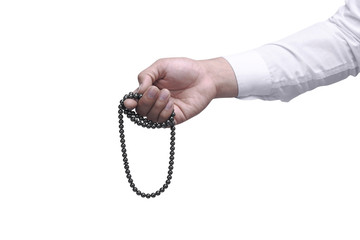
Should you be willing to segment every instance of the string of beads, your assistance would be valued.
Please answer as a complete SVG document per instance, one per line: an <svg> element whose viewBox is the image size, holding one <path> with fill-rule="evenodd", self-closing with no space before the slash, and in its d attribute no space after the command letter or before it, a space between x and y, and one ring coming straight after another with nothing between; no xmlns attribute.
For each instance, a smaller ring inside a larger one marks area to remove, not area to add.
<svg viewBox="0 0 360 240"><path fill-rule="evenodd" d="M126 94L120 102L118 109L119 117L119 128L121 148L124 165L126 176L131 187L134 192L138 195L144 198L153 198L158 196L166 190L171 182L173 171L175 148L175 122L174 118L176 113L172 112L172 113L168 120L162 123L154 122L136 113L135 111L129 110L125 107L124 102L126 99L130 99L139 100L142 96L142 94L134 93L130 92L129 94ZM156 191L152 193L146 193L141 191L136 187L131 175L125 141L124 124L123 115L127 116L132 122L139 126L146 128L150 128L154 129L159 128L170 128L170 152L168 172L167 178L163 186Z"/></svg>

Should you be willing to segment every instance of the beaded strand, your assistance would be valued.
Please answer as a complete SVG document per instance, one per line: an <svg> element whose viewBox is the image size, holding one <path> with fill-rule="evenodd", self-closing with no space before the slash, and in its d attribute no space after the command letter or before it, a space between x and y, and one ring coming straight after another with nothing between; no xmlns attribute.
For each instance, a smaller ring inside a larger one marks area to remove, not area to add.
<svg viewBox="0 0 360 240"><path fill-rule="evenodd" d="M121 148L124 165L126 176L131 187L134 192L138 195L142 197L151 198L158 196L166 190L171 182L173 171L175 148L175 121L174 119L175 115L174 110L168 120L162 123L154 122L150 120L145 117L141 116L135 112L127 109L124 104L126 99L130 99L139 100L142 96L142 94L134 93L130 92L129 94L126 94L120 102L118 109L119 117L119 128ZM134 123L139 126L146 128L153 128L151 129L159 128L171 128L170 136L170 152L168 172L167 178L165 182L162 187L158 190L152 193L146 193L141 191L136 187L131 175L127 155L125 140L124 128L123 113Z"/></svg>

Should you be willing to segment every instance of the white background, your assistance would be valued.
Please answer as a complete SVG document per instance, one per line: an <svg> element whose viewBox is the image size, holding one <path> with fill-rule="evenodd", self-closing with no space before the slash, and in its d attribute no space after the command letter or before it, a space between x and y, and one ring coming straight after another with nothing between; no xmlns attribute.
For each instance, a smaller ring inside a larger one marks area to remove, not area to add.
<svg viewBox="0 0 360 240"><path fill-rule="evenodd" d="M120 149L117 118L117 103L123 95L137 87L137 74L158 58L182 56L198 59L205 59L245 51L279 39L329 17L343 4L343 0L281 0L237 1L233 0L211 1L184 0L180 1L78 1L4 1L0 5L0 239L215 239L360 239L360 150L359 79L351 77L345 81L304 94L289 103L224 99L215 99L203 113L177 127L176 157L173 180L168 190L156 199L142 199L131 191L124 173ZM144 191L154 191L164 183L168 161L169 132L141 129L127 122L125 126L130 165L136 184Z"/></svg>

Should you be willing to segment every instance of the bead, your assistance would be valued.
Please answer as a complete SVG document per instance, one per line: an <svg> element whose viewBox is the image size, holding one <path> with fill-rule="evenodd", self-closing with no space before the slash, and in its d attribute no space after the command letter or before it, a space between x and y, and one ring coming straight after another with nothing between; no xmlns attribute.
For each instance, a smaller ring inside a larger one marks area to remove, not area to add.
<svg viewBox="0 0 360 240"><path fill-rule="evenodd" d="M167 177L168 180L171 180L172 178L171 174L170 176L169 174Z"/></svg>
<svg viewBox="0 0 360 240"><path fill-rule="evenodd" d="M173 155L169 157L170 160L174 160L174 156Z"/></svg>
<svg viewBox="0 0 360 240"><path fill-rule="evenodd" d="M141 195L141 191L139 190L137 190L136 193L137 195Z"/></svg>
<svg viewBox="0 0 360 240"><path fill-rule="evenodd" d="M152 193L151 196L152 198L156 197L156 193Z"/></svg>
<svg viewBox="0 0 360 240"><path fill-rule="evenodd" d="M145 193L141 193L141 197L145 197L147 195Z"/></svg>
<svg viewBox="0 0 360 240"><path fill-rule="evenodd" d="M176 147L172 146L171 145L170 150L174 151L176 149L174 148Z"/></svg>
<svg viewBox="0 0 360 240"><path fill-rule="evenodd" d="M132 177L130 173L129 174L128 172L126 177L129 179L132 179Z"/></svg>
<svg viewBox="0 0 360 240"><path fill-rule="evenodd" d="M170 170L173 170L174 167L171 165L167 168Z"/></svg>
<svg viewBox="0 0 360 240"><path fill-rule="evenodd" d="M155 193L157 196L161 194L160 190L156 191Z"/></svg>
<svg viewBox="0 0 360 240"><path fill-rule="evenodd" d="M172 182L170 180L166 180L166 184L170 184Z"/></svg>
<svg viewBox="0 0 360 240"><path fill-rule="evenodd" d="M137 188L136 188L134 183L131 183L130 186L130 188L131 186L136 193ZM134 190L135 187L136 190Z"/></svg>
<svg viewBox="0 0 360 240"><path fill-rule="evenodd" d="M170 170L168 172L169 175L173 174L173 172L174 171Z"/></svg>
<svg viewBox="0 0 360 240"><path fill-rule="evenodd" d="M150 198L151 195L150 194L146 194L146 198Z"/></svg>
<svg viewBox="0 0 360 240"><path fill-rule="evenodd" d="M173 159L172 161L171 159L169 162L169 166L170 164L172 166L174 163Z"/></svg>

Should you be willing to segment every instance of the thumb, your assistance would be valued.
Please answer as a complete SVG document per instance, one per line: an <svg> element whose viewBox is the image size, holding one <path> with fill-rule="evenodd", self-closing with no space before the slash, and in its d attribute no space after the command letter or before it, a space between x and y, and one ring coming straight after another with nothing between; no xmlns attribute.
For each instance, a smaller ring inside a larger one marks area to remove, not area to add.
<svg viewBox="0 0 360 240"><path fill-rule="evenodd" d="M149 67L144 70L138 75L138 79L139 85L138 92L142 94L151 86L152 86L154 82L164 77L165 73L166 61L165 59L160 59L155 62Z"/></svg>
<svg viewBox="0 0 360 240"><path fill-rule="evenodd" d="M152 86L154 82L164 77L165 75L166 61L167 63L166 59L159 59L150 66L141 72L139 73L138 77L139 87L133 92L141 93L139 94L144 94L147 89L151 86ZM124 103L127 109L131 110L137 107L137 101L132 99L126 99Z"/></svg>

